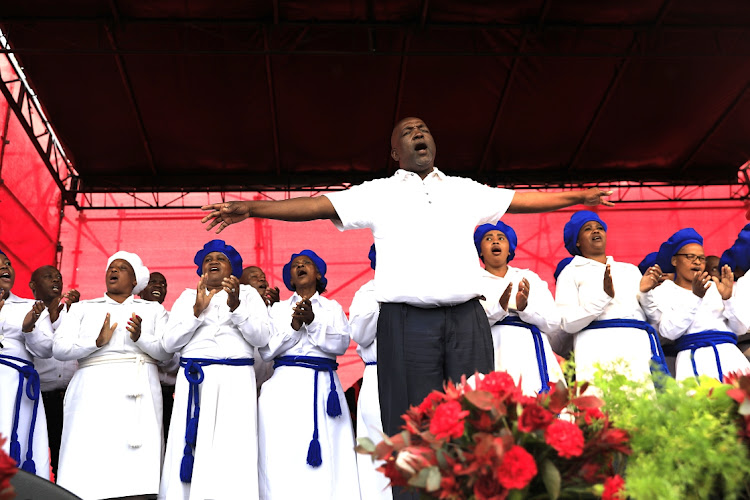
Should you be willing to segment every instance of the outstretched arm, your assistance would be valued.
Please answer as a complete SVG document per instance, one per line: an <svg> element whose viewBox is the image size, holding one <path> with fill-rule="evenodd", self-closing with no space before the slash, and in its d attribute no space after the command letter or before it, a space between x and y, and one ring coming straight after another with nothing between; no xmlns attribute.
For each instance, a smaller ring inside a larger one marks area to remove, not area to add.
<svg viewBox="0 0 750 500"><path fill-rule="evenodd" d="M516 191L507 213L533 213L546 212L581 204L588 206L595 206L599 205L614 206L614 203L603 198L611 195L613 191L603 191L596 187L579 191L570 191L549 193L537 192L520 192Z"/></svg>
<svg viewBox="0 0 750 500"><path fill-rule="evenodd" d="M332 204L326 196L319 196L315 197L301 197L284 200L231 201L203 206L201 210L210 211L202 220L203 223L209 223L205 230L209 230L218 225L217 234L222 231L231 224L240 222L250 217L290 221L307 221L319 219L338 219L338 216Z"/></svg>

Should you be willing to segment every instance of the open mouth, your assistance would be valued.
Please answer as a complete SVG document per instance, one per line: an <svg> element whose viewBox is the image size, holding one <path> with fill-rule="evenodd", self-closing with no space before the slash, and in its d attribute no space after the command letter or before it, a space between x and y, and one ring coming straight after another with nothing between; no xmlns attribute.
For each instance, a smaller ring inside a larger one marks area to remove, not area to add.
<svg viewBox="0 0 750 500"><path fill-rule="evenodd" d="M498 247L494 247L491 249L491 253L494 255L498 256L502 254L502 249L501 249Z"/></svg>
<svg viewBox="0 0 750 500"><path fill-rule="evenodd" d="M10 273L6 271L7 272L0 273L0 279L10 279Z"/></svg>
<svg viewBox="0 0 750 500"><path fill-rule="evenodd" d="M209 272L219 272L220 269L219 266L213 266L209 267Z"/></svg>
<svg viewBox="0 0 750 500"><path fill-rule="evenodd" d="M420 142L416 144L415 143L414 150L417 151L417 152L427 150L428 148L427 144L424 142Z"/></svg>
<svg viewBox="0 0 750 500"><path fill-rule="evenodd" d="M304 269L300 269L297 271L297 275L298 277L305 276L308 274L306 270Z"/></svg>
<svg viewBox="0 0 750 500"><path fill-rule="evenodd" d="M158 298L161 297L162 293L161 292L157 290L154 290L151 292L153 296Z"/></svg>
<svg viewBox="0 0 750 500"><path fill-rule="evenodd" d="M51 288L51 290L55 292L59 292L60 291L60 287L56 285L53 285Z"/></svg>

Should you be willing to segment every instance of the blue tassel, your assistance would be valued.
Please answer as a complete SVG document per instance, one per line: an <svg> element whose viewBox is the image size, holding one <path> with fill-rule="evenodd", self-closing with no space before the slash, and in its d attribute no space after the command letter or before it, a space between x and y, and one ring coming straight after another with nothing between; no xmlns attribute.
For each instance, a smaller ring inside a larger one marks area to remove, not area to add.
<svg viewBox="0 0 750 500"><path fill-rule="evenodd" d="M337 391L336 391L335 386L329 393L327 404L327 412L329 416L334 417L339 417L342 413L339 400Z"/></svg>
<svg viewBox="0 0 750 500"><path fill-rule="evenodd" d="M36 470L35 463L33 460L29 460L27 459L23 464L21 468L23 470L32 474L36 474Z"/></svg>
<svg viewBox="0 0 750 500"><path fill-rule="evenodd" d="M180 473L180 478L183 483L191 483L194 463L194 458L191 451L188 446L186 446L185 453L181 462Z"/></svg>
<svg viewBox="0 0 750 500"><path fill-rule="evenodd" d="M21 458L21 449L19 441L11 441L9 455L16 463L19 467L21 463L20 456Z"/></svg>
<svg viewBox="0 0 750 500"><path fill-rule="evenodd" d="M320 466L322 463L321 449L320 444L317 438L313 438L310 443L308 451L307 460L307 464L315 468Z"/></svg>
<svg viewBox="0 0 750 500"><path fill-rule="evenodd" d="M185 436L185 440L188 445L196 446L197 441L198 421L198 416L196 415L189 420L186 430Z"/></svg>

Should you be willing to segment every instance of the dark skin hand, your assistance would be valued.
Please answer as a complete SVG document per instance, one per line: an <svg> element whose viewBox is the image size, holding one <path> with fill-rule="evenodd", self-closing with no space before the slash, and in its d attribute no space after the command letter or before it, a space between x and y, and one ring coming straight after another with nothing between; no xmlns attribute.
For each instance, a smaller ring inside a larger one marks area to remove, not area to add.
<svg viewBox="0 0 750 500"><path fill-rule="evenodd" d="M239 281L237 277L232 275L222 280L222 286L223 290L227 292L228 296L227 303L230 309L230 311L234 311L240 304L239 293L240 289L240 285Z"/></svg>
<svg viewBox="0 0 750 500"><path fill-rule="evenodd" d="M519 284L519 288L516 297L516 305L518 311L524 311L528 304L528 300L530 289L530 284L526 278L523 278Z"/></svg>
<svg viewBox="0 0 750 500"><path fill-rule="evenodd" d="M207 288L206 287L207 275L203 274L200 279L197 289L196 301L193 308L195 317L199 317L202 312L207 308L211 300L216 293L218 293L219 289L214 289L209 292L207 296L206 292Z"/></svg>
<svg viewBox="0 0 750 500"><path fill-rule="evenodd" d="M513 284L511 282L504 291L499 300L499 303L503 309L503 310L507 311L508 309L509 302L512 291Z"/></svg>
<svg viewBox="0 0 750 500"><path fill-rule="evenodd" d="M34 328L36 321L39 319L40 315L45 308L43 301L36 301L33 306L31 310L27 313L23 321L22 326L22 332L27 333L31 332Z"/></svg>
<svg viewBox="0 0 750 500"><path fill-rule="evenodd" d="M655 288L661 284L664 280L663 274L659 265L650 266L646 272L641 279L640 284L640 289L641 293L645 293Z"/></svg>
<svg viewBox="0 0 750 500"><path fill-rule="evenodd" d="M133 313L128 321L128 324L126 328L127 331L130 332L130 337L133 342L137 342L139 339L141 334L141 330L142 318L134 313Z"/></svg>
<svg viewBox="0 0 750 500"><path fill-rule="evenodd" d="M266 294L263 298L267 306L269 306L275 303L280 301L280 292L278 287L269 288L266 290Z"/></svg>
<svg viewBox="0 0 750 500"><path fill-rule="evenodd" d="M315 318L312 308L311 302L309 298L304 298L296 304L292 316L292 320L291 327L297 332L303 324L310 324Z"/></svg>
<svg viewBox="0 0 750 500"><path fill-rule="evenodd" d="M96 340L96 346L101 347L109 343L118 324L116 323L110 326L110 315L111 314L107 313L102 327L100 331L99 335Z"/></svg>
<svg viewBox="0 0 750 500"><path fill-rule="evenodd" d="M705 296L707 290L710 286L712 282L711 277L707 272L700 273L696 272L695 276L693 277L692 284L692 290L695 295L701 298Z"/></svg>
<svg viewBox="0 0 750 500"><path fill-rule="evenodd" d="M604 290L611 298L615 298L615 291L613 285L613 281L611 275L611 271L609 263L605 269L603 282L603 286Z"/></svg>
<svg viewBox="0 0 750 500"><path fill-rule="evenodd" d="M720 271L721 273L721 278L713 277L711 278L716 285L718 290L721 295L723 300L727 300L732 297L732 292L734 281L734 275L729 265L724 265Z"/></svg>

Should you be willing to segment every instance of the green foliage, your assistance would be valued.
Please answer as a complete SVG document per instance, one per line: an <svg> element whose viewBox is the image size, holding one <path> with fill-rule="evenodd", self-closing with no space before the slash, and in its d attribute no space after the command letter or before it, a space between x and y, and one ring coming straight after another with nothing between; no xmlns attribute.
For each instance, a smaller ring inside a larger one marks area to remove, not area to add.
<svg viewBox="0 0 750 500"><path fill-rule="evenodd" d="M609 371L598 373L593 383L601 392L606 403L603 410L607 411L614 426L625 430L630 434L632 454L628 459L625 475L628 498L639 500L675 500L721 498L730 499L743 498L750 478L750 462L746 445L740 439L736 422L736 403L725 393L730 387L710 378L690 379L680 382L668 377L661 377L655 383L660 389L655 391L650 380L639 383L627 380L625 376Z"/></svg>

